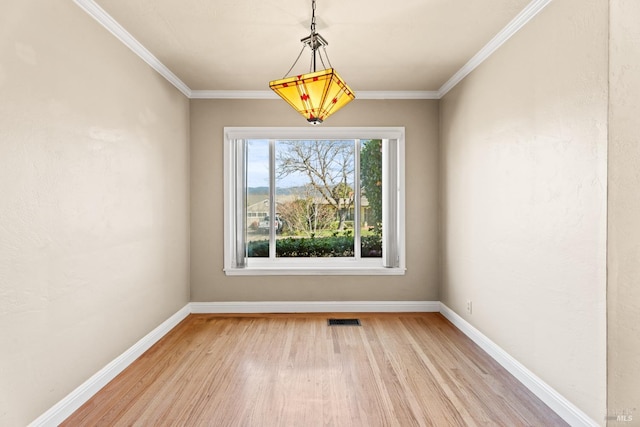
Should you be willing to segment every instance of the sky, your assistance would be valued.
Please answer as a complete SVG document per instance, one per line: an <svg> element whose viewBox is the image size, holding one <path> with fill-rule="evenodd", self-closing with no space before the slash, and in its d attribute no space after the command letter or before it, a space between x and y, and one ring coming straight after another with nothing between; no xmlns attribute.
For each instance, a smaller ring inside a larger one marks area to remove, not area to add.
<svg viewBox="0 0 640 427"><path fill-rule="evenodd" d="M247 184L248 187L260 187L269 186L269 155L268 140L248 140L247 161L247 171L248 169Z"/></svg>
<svg viewBox="0 0 640 427"><path fill-rule="evenodd" d="M247 178L247 187L269 187L269 140L253 140L248 140L247 161L247 167L248 171ZM276 186L283 188L301 186L308 182L308 178L302 174L291 174L286 177L279 179Z"/></svg>

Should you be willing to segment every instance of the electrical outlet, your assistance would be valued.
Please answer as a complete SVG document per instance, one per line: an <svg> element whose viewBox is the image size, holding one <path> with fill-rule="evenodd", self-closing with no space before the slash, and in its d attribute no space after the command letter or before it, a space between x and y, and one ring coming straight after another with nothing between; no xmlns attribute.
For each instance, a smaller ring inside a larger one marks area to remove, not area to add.
<svg viewBox="0 0 640 427"><path fill-rule="evenodd" d="M466 310L468 314L472 314L472 302L471 300L467 300L466 305Z"/></svg>

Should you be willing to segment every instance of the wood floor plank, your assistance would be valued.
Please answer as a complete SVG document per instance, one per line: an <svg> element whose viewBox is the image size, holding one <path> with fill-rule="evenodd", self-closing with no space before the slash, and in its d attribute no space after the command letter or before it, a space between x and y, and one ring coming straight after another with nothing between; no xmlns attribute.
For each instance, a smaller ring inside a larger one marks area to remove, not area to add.
<svg viewBox="0 0 640 427"><path fill-rule="evenodd" d="M562 420L484 352L438 313L333 313L325 314L240 315L190 315L64 422L62 426L306 426L438 426L567 426ZM361 318L362 326L327 326L327 317Z"/></svg>

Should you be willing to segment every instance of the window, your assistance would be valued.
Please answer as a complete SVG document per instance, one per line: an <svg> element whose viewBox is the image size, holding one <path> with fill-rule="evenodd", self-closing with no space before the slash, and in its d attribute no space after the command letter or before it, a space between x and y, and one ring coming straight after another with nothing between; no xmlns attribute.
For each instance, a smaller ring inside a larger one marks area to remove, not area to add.
<svg viewBox="0 0 640 427"><path fill-rule="evenodd" d="M224 128L225 184L224 270L227 275L310 274L359 274L363 275L404 274L404 128L228 128Z"/></svg>

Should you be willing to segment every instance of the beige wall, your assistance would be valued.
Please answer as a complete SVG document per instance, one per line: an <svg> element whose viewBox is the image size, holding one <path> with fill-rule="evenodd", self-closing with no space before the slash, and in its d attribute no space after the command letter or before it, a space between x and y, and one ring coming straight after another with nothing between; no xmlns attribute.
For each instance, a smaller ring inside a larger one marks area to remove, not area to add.
<svg viewBox="0 0 640 427"><path fill-rule="evenodd" d="M441 300L598 423L604 423L606 397L606 235L607 63L608 0L561 0L553 2L467 78L441 100L442 236L443 277ZM473 300L472 314L466 313L466 300Z"/></svg>
<svg viewBox="0 0 640 427"><path fill-rule="evenodd" d="M189 301L221 301L348 300L441 300L597 421L605 415L605 251L608 246L608 415L635 409L633 425L639 425L640 367L638 236L639 93L640 55L637 24L640 8L636 0L563 0L554 2L439 103L435 101L356 101L327 121L324 126L405 126L407 131L407 275L402 277L226 277L222 271L222 127L227 126L304 126L304 121L280 101L200 100L188 100L70 1L4 0L0 17L0 350L0 425L23 425L34 419ZM606 244L607 130L609 134L609 224ZM610 69L607 73L607 3L611 3ZM473 315L464 313L467 299L473 300ZM441 223L441 253L436 242ZM189 215L189 184L193 193ZM438 196L442 204L439 221Z"/></svg>
<svg viewBox="0 0 640 427"><path fill-rule="evenodd" d="M260 301L407 300L438 300L437 226L438 156L437 148L438 124L438 101L419 100L400 101L356 100L330 118L321 126L406 126L406 168L407 272L405 276L327 277L322 276L284 277L232 277L224 275L223 268L223 126L308 126L304 120L284 102L277 100L191 100L191 228L191 296L193 301Z"/></svg>
<svg viewBox="0 0 640 427"><path fill-rule="evenodd" d="M610 103L609 126L609 169L608 287L608 416L631 415L633 422L611 422L610 425L640 426L640 221L640 28L637 23L640 18L640 3L636 0L610 0Z"/></svg>
<svg viewBox="0 0 640 427"><path fill-rule="evenodd" d="M187 99L69 0L2 0L0 20L0 426L16 426L28 424L187 303L189 299L188 228L189 103Z"/></svg>

